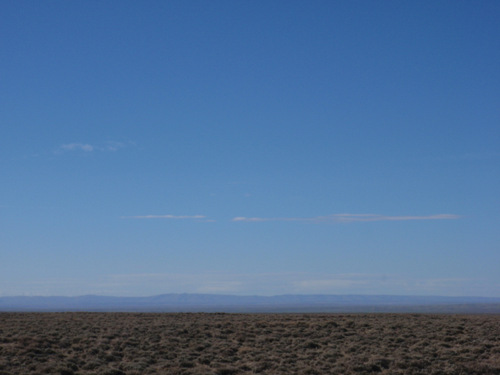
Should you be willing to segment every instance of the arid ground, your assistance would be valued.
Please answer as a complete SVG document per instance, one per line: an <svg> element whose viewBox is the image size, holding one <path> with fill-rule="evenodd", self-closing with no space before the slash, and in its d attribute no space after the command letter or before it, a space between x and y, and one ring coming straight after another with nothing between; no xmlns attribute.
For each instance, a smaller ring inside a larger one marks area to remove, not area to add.
<svg viewBox="0 0 500 375"><path fill-rule="evenodd" d="M215 374L219 375L248 374L500 374L500 315L356 314L225 314L69 313L0 313L0 374L109 374Z"/></svg>

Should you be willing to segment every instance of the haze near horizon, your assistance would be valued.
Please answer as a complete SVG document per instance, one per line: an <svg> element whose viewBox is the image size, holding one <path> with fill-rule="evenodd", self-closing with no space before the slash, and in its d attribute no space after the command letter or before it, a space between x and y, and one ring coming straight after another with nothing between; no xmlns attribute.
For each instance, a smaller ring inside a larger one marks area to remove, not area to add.
<svg viewBox="0 0 500 375"><path fill-rule="evenodd" d="M0 153L2 180L0 187L0 296L27 295L85 295L148 296L169 293L205 293L247 295L314 294L423 295L500 297L500 151L500 40L500 3L492 1L385 1L220 1L95 1L65 2L5 1L0 4L1 77L0 94L1 122Z"/></svg>

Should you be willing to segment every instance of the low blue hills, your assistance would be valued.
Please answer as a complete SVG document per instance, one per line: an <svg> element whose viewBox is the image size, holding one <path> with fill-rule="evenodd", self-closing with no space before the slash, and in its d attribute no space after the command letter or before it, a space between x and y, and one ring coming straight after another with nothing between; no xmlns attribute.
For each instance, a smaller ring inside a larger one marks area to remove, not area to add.
<svg viewBox="0 0 500 375"><path fill-rule="evenodd" d="M16 296L0 297L0 312L67 312L71 311L102 312L206 312L249 313L375 313L487 313L500 314L500 298L478 297L411 296L397 295L288 295L266 296L247 296L212 294L183 294L165 294L146 297L122 297L87 295L71 297L57 296Z"/></svg>

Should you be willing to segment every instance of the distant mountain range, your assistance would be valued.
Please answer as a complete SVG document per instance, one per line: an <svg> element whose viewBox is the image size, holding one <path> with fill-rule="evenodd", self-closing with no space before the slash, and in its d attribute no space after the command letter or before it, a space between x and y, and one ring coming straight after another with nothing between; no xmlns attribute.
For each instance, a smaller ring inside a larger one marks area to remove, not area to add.
<svg viewBox="0 0 500 375"><path fill-rule="evenodd" d="M71 297L52 297L32 296L0 297L0 312L22 311L39 312L85 311L106 312L217 312L240 313L272 313L331 312L335 313L354 312L383 312L448 313L500 313L500 298L472 297L410 296L376 295L289 295L267 296L244 296L209 294L164 294L150 297L113 297L90 295Z"/></svg>

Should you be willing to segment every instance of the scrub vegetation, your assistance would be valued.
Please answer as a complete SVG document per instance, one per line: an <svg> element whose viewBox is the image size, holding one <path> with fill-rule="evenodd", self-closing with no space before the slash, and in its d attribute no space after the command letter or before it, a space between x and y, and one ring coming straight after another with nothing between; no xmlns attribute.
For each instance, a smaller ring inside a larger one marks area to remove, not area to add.
<svg viewBox="0 0 500 375"><path fill-rule="evenodd" d="M138 313L0 313L0 374L55 374L60 375L101 374L105 375L174 374L212 375L279 374L500 374L500 315L400 314L270 314Z"/></svg>

